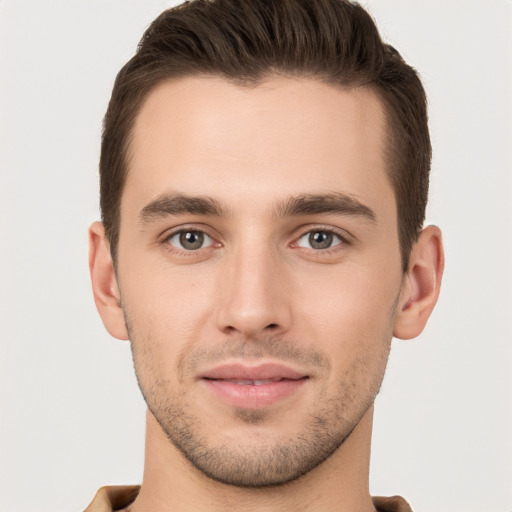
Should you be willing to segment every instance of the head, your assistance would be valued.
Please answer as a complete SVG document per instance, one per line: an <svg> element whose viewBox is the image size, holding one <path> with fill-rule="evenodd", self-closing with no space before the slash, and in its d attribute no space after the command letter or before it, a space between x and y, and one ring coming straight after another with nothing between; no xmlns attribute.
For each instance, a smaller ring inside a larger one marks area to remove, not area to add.
<svg viewBox="0 0 512 512"><path fill-rule="evenodd" d="M436 301L443 263L439 231L432 227L422 230L430 154L424 92L416 75L391 48L382 44L371 18L359 6L342 1L194 1L162 14L148 29L135 56L119 73L106 117L101 160L101 201L104 225L92 226L90 264L97 307L109 332L117 338L130 339L138 381L154 420L170 441L169 448L189 460L194 468L217 481L240 486L268 486L292 481L339 455L346 441L366 426L385 371L392 335L410 339L421 332Z"/></svg>
<svg viewBox="0 0 512 512"><path fill-rule="evenodd" d="M318 2L299 0L278 2L219 0L215 1L193 1L164 12L150 25L139 44L137 52L118 74L105 118L100 163L100 201L102 218L115 262L119 235L120 203L129 165L131 136L136 117L149 93L159 84L167 80L193 76L217 76L246 87L254 87L272 76L306 77L345 90L363 87L374 92L382 103L386 119L386 172L394 190L398 214L398 228L403 271L407 269L410 251L423 225L427 201L431 153L425 92L416 71L404 61L396 50L381 41L377 28L368 13L359 4L343 0L325 0Z"/></svg>

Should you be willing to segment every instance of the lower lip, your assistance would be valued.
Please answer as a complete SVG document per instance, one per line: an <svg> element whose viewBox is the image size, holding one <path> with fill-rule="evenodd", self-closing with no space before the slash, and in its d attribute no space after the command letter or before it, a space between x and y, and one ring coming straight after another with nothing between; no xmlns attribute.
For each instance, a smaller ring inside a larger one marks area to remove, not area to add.
<svg viewBox="0 0 512 512"><path fill-rule="evenodd" d="M209 390L227 404L236 407L250 409L259 409L268 406L297 392L306 382L307 378L293 380L283 380L266 384L256 385L243 385L223 380L203 379Z"/></svg>

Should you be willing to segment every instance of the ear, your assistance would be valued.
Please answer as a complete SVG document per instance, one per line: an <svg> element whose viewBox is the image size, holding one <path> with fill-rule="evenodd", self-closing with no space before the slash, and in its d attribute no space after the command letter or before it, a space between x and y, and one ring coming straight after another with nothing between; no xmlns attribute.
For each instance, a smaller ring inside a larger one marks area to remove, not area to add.
<svg viewBox="0 0 512 512"><path fill-rule="evenodd" d="M114 337L123 340L128 340L128 334L121 305L119 288L117 282L114 266L110 251L110 246L105 234L103 224L99 222L94 222L89 229L89 266L95 303L104 325L108 332Z"/></svg>
<svg viewBox="0 0 512 512"><path fill-rule="evenodd" d="M429 226L421 232L418 240L411 251L409 268L405 276L396 315L393 335L398 338L409 339L416 337L422 332L433 309L438 299L444 267L444 255L441 232L436 226Z"/></svg>

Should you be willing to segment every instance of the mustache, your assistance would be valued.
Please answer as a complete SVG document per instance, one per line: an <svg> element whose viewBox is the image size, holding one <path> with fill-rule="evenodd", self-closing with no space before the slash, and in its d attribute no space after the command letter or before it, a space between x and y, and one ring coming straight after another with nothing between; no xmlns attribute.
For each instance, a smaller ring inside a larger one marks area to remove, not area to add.
<svg viewBox="0 0 512 512"><path fill-rule="evenodd" d="M206 364L210 365L231 359L250 360L267 358L308 368L312 367L325 371L330 369L329 359L321 352L311 347L304 347L302 343L287 340L274 336L268 336L257 340L247 339L230 339L218 344L199 347L192 350L188 347L180 354L178 366L180 375L194 374L200 366Z"/></svg>

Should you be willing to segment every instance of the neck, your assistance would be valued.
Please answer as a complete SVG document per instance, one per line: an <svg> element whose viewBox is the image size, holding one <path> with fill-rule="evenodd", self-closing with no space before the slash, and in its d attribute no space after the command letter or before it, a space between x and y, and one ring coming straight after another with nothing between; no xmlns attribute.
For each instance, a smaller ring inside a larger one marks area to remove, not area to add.
<svg viewBox="0 0 512 512"><path fill-rule="evenodd" d="M217 482L204 475L183 457L182 453L170 442L151 413L147 412L146 448L144 474L141 491L130 510L136 512L146 510L182 512L193 510L197 512L213 512L229 510L243 510L247 512L316 511L328 512L333 511L369 512L374 510L368 490L370 447L373 413L373 405L366 413L351 434L332 456L305 475L290 483L273 487L251 489L232 486Z"/></svg>

